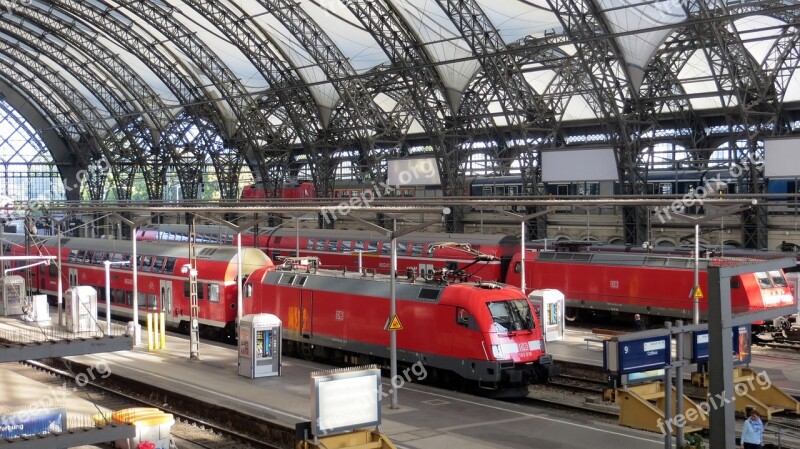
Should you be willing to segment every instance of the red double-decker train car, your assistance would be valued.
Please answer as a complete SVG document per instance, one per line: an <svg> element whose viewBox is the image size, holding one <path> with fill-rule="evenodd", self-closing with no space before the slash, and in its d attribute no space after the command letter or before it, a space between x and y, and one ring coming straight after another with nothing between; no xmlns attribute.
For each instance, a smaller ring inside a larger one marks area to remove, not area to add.
<svg viewBox="0 0 800 449"><path fill-rule="evenodd" d="M188 246L184 244L143 242L137 245L138 283L138 306L140 313L153 312L164 312L167 326L188 331L189 315L189 278L183 267L189 264ZM203 330L233 338L235 334L237 295L237 254L235 247L196 245L198 280L199 322ZM105 311L105 259L114 262L131 261L132 241L79 238L62 238L61 246L63 289L78 285L95 287L98 294L98 308ZM113 315L131 318L133 314L133 273L130 265L118 264L110 267L111 306ZM26 249L22 235L6 235L4 237L5 253L13 255L35 254L56 256L58 249L56 238L38 240ZM53 296L57 295L58 271L55 264L32 268L30 279L31 290ZM244 248L242 255L242 272L245 277L255 270L273 266L268 256L257 248Z"/></svg>
<svg viewBox="0 0 800 449"><path fill-rule="evenodd" d="M590 252L528 251L525 260L526 284L530 289L554 288L563 292L566 299L566 317L571 320L579 319L582 314L637 313L649 316L691 319L693 315L694 261L692 257L666 255ZM731 305L734 314L796 304L793 292L781 270L740 275L731 280ZM707 311L707 267L712 264L722 265L742 263L748 259L732 257L699 258L699 283L702 296L699 300L700 317L704 319ZM513 259L507 279L510 284L520 285L522 264L518 253Z"/></svg>
<svg viewBox="0 0 800 449"><path fill-rule="evenodd" d="M501 389L545 381L555 370L550 356L546 354L541 327L527 299L518 288L495 283L459 283L433 282L413 277L396 280L396 314L403 329L397 333L398 361L405 364L422 363L426 368L475 382L484 388ZM311 265L285 264L286 268L257 270L247 279L245 313L268 312L279 316L283 322L285 343L294 354L327 358L351 364L382 363L389 359L389 333L384 329L390 315L390 278L382 275L366 276L356 273L317 269Z"/></svg>

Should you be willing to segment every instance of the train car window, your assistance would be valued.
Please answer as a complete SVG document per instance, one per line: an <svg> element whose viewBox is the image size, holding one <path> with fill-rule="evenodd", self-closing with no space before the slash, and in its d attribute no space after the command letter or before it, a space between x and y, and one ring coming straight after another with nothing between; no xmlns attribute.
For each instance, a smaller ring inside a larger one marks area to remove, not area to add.
<svg viewBox="0 0 800 449"><path fill-rule="evenodd" d="M69 262L72 262L76 260L78 254L78 250L72 249L74 250L70 250L70 252L67 258L68 263Z"/></svg>
<svg viewBox="0 0 800 449"><path fill-rule="evenodd" d="M253 294L253 287L251 284L247 284L246 286L245 284L244 297L247 298L252 298Z"/></svg>
<svg viewBox="0 0 800 449"><path fill-rule="evenodd" d="M370 241L368 242L367 251L373 252L373 253L377 251L378 242L374 241Z"/></svg>
<svg viewBox="0 0 800 449"><path fill-rule="evenodd" d="M282 284L291 285L296 277L293 275L283 275L279 281L279 284Z"/></svg>
<svg viewBox="0 0 800 449"><path fill-rule="evenodd" d="M94 264L101 265L103 264L105 253L101 251L96 251L94 255L93 262Z"/></svg>
<svg viewBox="0 0 800 449"><path fill-rule="evenodd" d="M55 263L50 263L48 266L48 275L53 278L57 277L58 275L57 264Z"/></svg>
<svg viewBox="0 0 800 449"><path fill-rule="evenodd" d="M417 299L434 300L438 299L441 290L437 289L427 288L421 288Z"/></svg>
<svg viewBox="0 0 800 449"><path fill-rule="evenodd" d="M164 264L164 257L156 257L153 264L152 271L152 272L156 273L160 273L162 272L162 268Z"/></svg>
<svg viewBox="0 0 800 449"><path fill-rule="evenodd" d="M197 290L198 300L204 300L205 298L204 292L205 288L205 284L201 282L197 282Z"/></svg>
<svg viewBox="0 0 800 449"><path fill-rule="evenodd" d="M315 250L320 251L324 250L326 241L323 239L321 239L317 241L315 246Z"/></svg>
<svg viewBox="0 0 800 449"><path fill-rule="evenodd" d="M768 273L773 283L776 287L787 287L788 285L781 271L770 271Z"/></svg>
<svg viewBox="0 0 800 449"><path fill-rule="evenodd" d="M122 255L122 259L123 261L127 261L130 263L121 266L124 268L131 269L132 269L131 263L131 255L129 254L124 254Z"/></svg>
<svg viewBox="0 0 800 449"><path fill-rule="evenodd" d="M456 324L473 330L478 330L477 324L473 315L466 309L461 307L456 307Z"/></svg>
<svg viewBox="0 0 800 449"><path fill-rule="evenodd" d="M151 265L153 260L152 256L145 256L141 258L141 271L146 272L150 272L151 270Z"/></svg>
<svg viewBox="0 0 800 449"><path fill-rule="evenodd" d="M78 250L74 261L77 262L83 262L86 252L85 250Z"/></svg>
<svg viewBox="0 0 800 449"><path fill-rule="evenodd" d="M315 239L308 239L307 244L307 248L308 250L312 250L314 247Z"/></svg>
<svg viewBox="0 0 800 449"><path fill-rule="evenodd" d="M122 254L120 253L108 253L110 254L109 259L113 262L118 262L122 261Z"/></svg>
<svg viewBox="0 0 800 449"><path fill-rule="evenodd" d="M730 278L730 288L735 289L736 289L740 288L740 282L739 277L734 277Z"/></svg>
<svg viewBox="0 0 800 449"><path fill-rule="evenodd" d="M352 242L351 240L343 240L341 246L341 252L345 253L346 252L351 252Z"/></svg>
<svg viewBox="0 0 800 449"><path fill-rule="evenodd" d="M147 308L151 310L157 310L157 298L155 294L147 294Z"/></svg>
<svg viewBox="0 0 800 449"><path fill-rule="evenodd" d="M295 284L295 285L302 286L306 283L307 277L308 276L297 276L297 280Z"/></svg>
<svg viewBox="0 0 800 449"><path fill-rule="evenodd" d="M492 196L493 188L490 186L483 186L482 191L482 196Z"/></svg>
<svg viewBox="0 0 800 449"><path fill-rule="evenodd" d="M208 286L208 294L209 302L219 303L219 285L217 284L209 283Z"/></svg>
<svg viewBox="0 0 800 449"><path fill-rule="evenodd" d="M137 295L137 300L138 308L141 309L147 309L146 294L142 292L138 292Z"/></svg>
<svg viewBox="0 0 800 449"><path fill-rule="evenodd" d="M84 263L92 263L93 255L94 255L94 251L86 251L85 256L83 260Z"/></svg>
<svg viewBox="0 0 800 449"><path fill-rule="evenodd" d="M365 247L365 242L363 241L355 241L354 251L363 251Z"/></svg>
<svg viewBox="0 0 800 449"><path fill-rule="evenodd" d="M406 243L397 242L397 254L400 255L407 255L407 252L408 248Z"/></svg>
<svg viewBox="0 0 800 449"><path fill-rule="evenodd" d="M380 255L389 255L391 252L391 246L390 242L383 242L381 245Z"/></svg>
<svg viewBox="0 0 800 449"><path fill-rule="evenodd" d="M329 242L328 240L328 245L327 250L330 252L336 252L338 247L338 240L330 240Z"/></svg>
<svg viewBox="0 0 800 449"><path fill-rule="evenodd" d="M564 196L569 194L569 186L567 185L557 185L556 188L556 194L560 196Z"/></svg>
<svg viewBox="0 0 800 449"><path fill-rule="evenodd" d="M190 296L190 285L189 281L184 281L184 297L188 299Z"/></svg>
<svg viewBox="0 0 800 449"><path fill-rule="evenodd" d="M756 272L755 276L761 288L772 288L773 286L769 276L766 272Z"/></svg>
<svg viewBox="0 0 800 449"><path fill-rule="evenodd" d="M514 272L518 274L521 273L522 270L521 269L522 265L521 262L516 262L514 266Z"/></svg>
<svg viewBox="0 0 800 449"><path fill-rule="evenodd" d="M423 252L423 244L421 243L412 243L411 246L411 256L421 256Z"/></svg>
<svg viewBox="0 0 800 449"><path fill-rule="evenodd" d="M164 269L164 273L167 274L171 274L173 273L176 262L176 258L167 258L166 261Z"/></svg>

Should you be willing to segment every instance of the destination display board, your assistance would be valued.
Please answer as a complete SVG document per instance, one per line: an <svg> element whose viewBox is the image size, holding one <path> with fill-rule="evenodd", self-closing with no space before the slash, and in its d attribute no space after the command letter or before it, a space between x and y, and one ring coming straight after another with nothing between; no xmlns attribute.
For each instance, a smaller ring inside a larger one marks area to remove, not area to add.
<svg viewBox="0 0 800 449"><path fill-rule="evenodd" d="M732 327L732 353L734 364L747 364L751 362L751 324L736 326ZM693 363L701 363L709 360L709 336L708 331L697 331L692 334L689 359Z"/></svg>
<svg viewBox="0 0 800 449"><path fill-rule="evenodd" d="M627 374L664 368L671 363L671 339L669 335L658 336L620 342L614 341L606 342L605 368L609 371L621 374Z"/></svg>

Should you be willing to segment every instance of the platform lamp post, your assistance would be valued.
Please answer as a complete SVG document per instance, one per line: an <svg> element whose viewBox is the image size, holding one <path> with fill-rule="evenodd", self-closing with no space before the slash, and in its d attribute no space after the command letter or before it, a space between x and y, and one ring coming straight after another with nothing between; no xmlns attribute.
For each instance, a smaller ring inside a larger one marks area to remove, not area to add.
<svg viewBox="0 0 800 449"><path fill-rule="evenodd" d="M512 217L520 221L520 246L521 250L520 261L521 266L520 275L520 288L525 296L527 296L525 261L526 243L527 243L526 232L527 221L547 214L554 211L555 209L549 207L543 211L536 212L531 214L523 215L518 214L504 210L498 209L494 209L500 213Z"/></svg>
<svg viewBox="0 0 800 449"><path fill-rule="evenodd" d="M104 261L105 273L105 290L106 312L106 335L111 335L111 306L110 281L110 269L111 265L120 265L129 264L131 261L116 261L112 262L107 257Z"/></svg>
<svg viewBox="0 0 800 449"><path fill-rule="evenodd" d="M400 324L399 320L396 313L396 280L397 258L397 238L424 228L434 224L441 223L452 211L447 207L442 207L442 215L439 220L420 223L415 224L398 231L394 229L390 230L370 222L351 215L350 214L349 218L362 224L385 234L390 238L391 251L390 258L390 313L384 328L390 332L390 378L392 383L397 376L397 339L396 332L403 328L400 326L394 328L393 324ZM390 408L395 409L399 408L398 401L398 388L392 388ZM393 214L385 214L393 218ZM395 225L397 220L392 220Z"/></svg>
<svg viewBox="0 0 800 449"><path fill-rule="evenodd" d="M150 217L134 221L113 212L112 214L131 228L131 243L132 245L131 254L133 310L132 314L134 346L141 346L141 331L139 322L138 305L138 273L137 240L138 228L143 225L149 222L160 215L157 213Z"/></svg>

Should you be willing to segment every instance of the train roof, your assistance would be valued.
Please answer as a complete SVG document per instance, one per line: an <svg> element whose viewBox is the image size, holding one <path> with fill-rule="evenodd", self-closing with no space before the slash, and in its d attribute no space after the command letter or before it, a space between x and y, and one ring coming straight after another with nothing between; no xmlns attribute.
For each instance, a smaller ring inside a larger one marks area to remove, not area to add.
<svg viewBox="0 0 800 449"><path fill-rule="evenodd" d="M516 245L520 242L517 237L501 234L467 234L414 232L397 239L404 242L466 242L475 245L494 245L503 246ZM341 239L362 239L387 240L385 234L375 231L345 230L315 229L301 228L299 233L301 237L312 238ZM258 229L260 235L271 235L283 237L294 237L297 232L293 227L272 228L268 227L262 227ZM219 225L195 225L195 232L199 234L234 234L232 229ZM188 226L176 224L163 224L159 225L149 225L141 228L156 231L182 233L188 232Z"/></svg>
<svg viewBox="0 0 800 449"><path fill-rule="evenodd" d="M132 251L132 242L127 240L62 237L61 242L62 247L72 249L124 253L129 255ZM155 242L137 242L137 254L181 258L189 258L189 249L187 243ZM232 246L210 245L196 244L196 250L197 258L203 260L230 262L237 257L237 248ZM257 248L246 248L242 248L244 258L259 257L259 252L265 260L269 260L268 256L261 250ZM58 246L57 238L53 236L35 236L36 240L40 243L52 247ZM14 244L23 245L25 241L24 236L20 234L4 234L3 239Z"/></svg>

